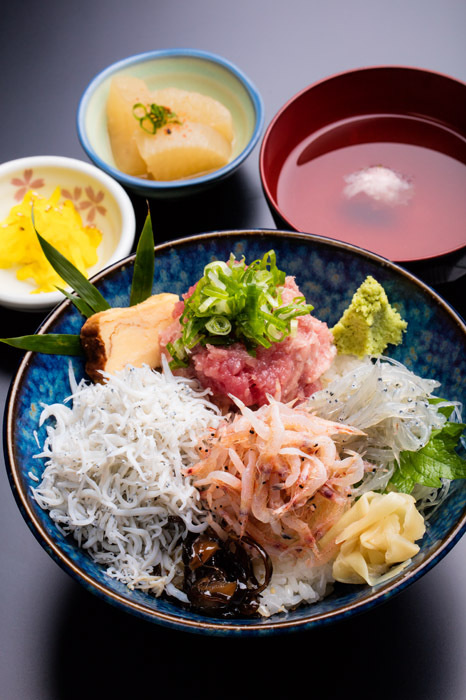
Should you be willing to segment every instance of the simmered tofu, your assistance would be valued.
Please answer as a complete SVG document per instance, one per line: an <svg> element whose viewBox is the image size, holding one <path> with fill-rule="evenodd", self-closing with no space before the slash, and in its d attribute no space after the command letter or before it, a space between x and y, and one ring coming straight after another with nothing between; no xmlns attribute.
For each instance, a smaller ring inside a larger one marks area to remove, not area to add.
<svg viewBox="0 0 466 700"><path fill-rule="evenodd" d="M177 114L191 121L208 125L220 133L225 139L231 143L233 139L233 120L230 112L223 104L211 97L198 93L171 87L155 91L151 96L154 103L168 107Z"/></svg>
<svg viewBox="0 0 466 700"><path fill-rule="evenodd" d="M140 304L123 308L112 308L95 314L87 319L81 330L81 342L86 355L86 371L93 381L102 383L103 379L99 369L112 373L124 368L128 364L137 367L147 364L153 369L161 365L161 351L159 341L159 335L173 320L172 314L174 306L179 300L178 295L164 293L152 296Z"/></svg>
<svg viewBox="0 0 466 700"><path fill-rule="evenodd" d="M139 176L146 174L146 165L139 152L136 142L136 136L141 130L139 123L133 114L133 106L138 103L147 104L151 102L150 94L145 82L135 77L125 76L118 76L112 79L107 104L107 119L109 135L113 154L117 168L130 175Z"/></svg>
<svg viewBox="0 0 466 700"><path fill-rule="evenodd" d="M186 120L181 124L168 124L152 135L145 133L142 129L136 137L136 142L141 156L146 163L149 174L156 180L172 180L184 178L211 171L222 167L228 162L231 151L230 143L217 131L210 126Z"/></svg>

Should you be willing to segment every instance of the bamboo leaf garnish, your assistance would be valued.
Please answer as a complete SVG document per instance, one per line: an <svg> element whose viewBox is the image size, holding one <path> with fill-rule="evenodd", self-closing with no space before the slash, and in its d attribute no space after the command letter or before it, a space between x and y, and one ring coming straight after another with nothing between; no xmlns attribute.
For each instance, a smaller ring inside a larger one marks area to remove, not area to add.
<svg viewBox="0 0 466 700"><path fill-rule="evenodd" d="M59 276L83 299L94 312L102 311L111 308L109 304L102 295L96 288L79 270L40 235L35 226L33 207L31 213L32 223L42 249L47 259Z"/></svg>
<svg viewBox="0 0 466 700"><path fill-rule="evenodd" d="M94 314L94 312L88 304L81 298L70 293L66 290L61 288L62 287L57 287L58 291L60 291L65 297L69 299L76 308L87 318L88 318Z"/></svg>
<svg viewBox="0 0 466 700"><path fill-rule="evenodd" d="M0 338L0 342L24 350L34 351L46 354L79 356L83 354L83 350L81 345L80 336L72 334L52 334L36 335L37 334L10 338Z"/></svg>
<svg viewBox="0 0 466 700"><path fill-rule="evenodd" d="M98 312L110 309L110 305L87 278L83 275L63 256L39 234L35 226L33 208L31 208L31 217L33 226L45 256L55 270L73 289L78 296L58 287L59 291L75 305L84 316L89 317ZM153 232L149 211L137 249L131 294L132 304L142 302L151 295L155 265ZM19 349L47 354L80 356L84 354L79 335L71 334L56 334L29 335L9 338L0 338L0 342Z"/></svg>
<svg viewBox="0 0 466 700"><path fill-rule="evenodd" d="M140 303L144 301L151 296L154 277L155 262L154 253L154 239L150 213L150 210L147 215L143 229L139 239L135 258L130 298L130 306Z"/></svg>
<svg viewBox="0 0 466 700"><path fill-rule="evenodd" d="M48 260L54 269L60 276L89 306L95 312L103 311L110 308L110 305L96 288L81 272L50 244L36 231L42 249Z"/></svg>

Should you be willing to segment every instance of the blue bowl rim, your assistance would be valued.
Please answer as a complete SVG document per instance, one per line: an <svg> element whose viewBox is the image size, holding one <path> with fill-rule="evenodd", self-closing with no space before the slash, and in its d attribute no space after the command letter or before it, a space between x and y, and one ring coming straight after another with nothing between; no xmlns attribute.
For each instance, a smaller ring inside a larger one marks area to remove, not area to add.
<svg viewBox="0 0 466 700"><path fill-rule="evenodd" d="M201 634L249 636L289 633L306 630L342 620L352 615L368 611L404 590L435 566L453 547L466 532L466 512L441 542L437 544L414 569L403 574L400 579L386 582L361 600L347 604L334 611L322 613L309 619L266 621L258 620L259 624L243 624L234 620L220 624L210 617L204 621L184 619L178 616L150 609L138 603L128 600L94 580L84 570L66 557L36 517L29 503L20 475L15 464L13 442L15 403L23 375L34 353L26 352L11 383L5 406L3 430L5 463L12 490L23 517L39 543L65 571L94 594L116 607L146 620L174 629ZM327 244L368 258L397 272L421 288L439 304L455 322L466 337L466 323L454 308L433 289L406 269L377 254L352 244L312 234L272 229L214 231L171 241L155 246L155 253L212 238L230 238L261 235L274 236L284 236ZM70 300L64 300L43 320L36 333L45 333L50 325L71 306ZM107 275L134 261L134 254L104 269L91 278L94 283Z"/></svg>
<svg viewBox="0 0 466 700"><path fill-rule="evenodd" d="M201 50L185 48L174 48L145 52L122 59L112 64L97 74L88 85L80 99L76 120L78 137L82 147L90 159L100 168L128 187L157 191L180 190L187 189L223 178L238 167L249 155L256 145L264 126L264 106L262 98L254 83L232 62L216 54ZM241 82L246 89L253 105L256 116L254 130L248 143L238 156L223 167L217 170L202 176L184 180L162 181L147 180L128 175L110 165L96 154L89 141L85 128L85 116L89 102L95 90L105 79L126 67L153 59L172 57L190 57L197 58L217 64L227 69Z"/></svg>

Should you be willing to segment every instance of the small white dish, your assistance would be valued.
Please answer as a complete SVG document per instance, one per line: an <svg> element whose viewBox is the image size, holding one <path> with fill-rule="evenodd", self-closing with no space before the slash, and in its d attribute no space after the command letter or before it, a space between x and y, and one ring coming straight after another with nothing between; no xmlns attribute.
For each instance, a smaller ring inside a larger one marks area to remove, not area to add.
<svg viewBox="0 0 466 700"><path fill-rule="evenodd" d="M131 253L134 240L136 226L134 210L129 197L121 186L97 167L79 160L60 156L31 156L0 164L0 222L5 220L13 206L19 204L28 190L32 190L45 197L50 197L57 186L61 188L62 200L70 199L81 215L84 225L95 224L103 234L98 250L98 263L89 270L89 277ZM41 311L49 309L63 300L63 295L59 292L32 293L35 287L33 281L19 281L16 276L16 267L0 269L0 305L23 311Z"/></svg>

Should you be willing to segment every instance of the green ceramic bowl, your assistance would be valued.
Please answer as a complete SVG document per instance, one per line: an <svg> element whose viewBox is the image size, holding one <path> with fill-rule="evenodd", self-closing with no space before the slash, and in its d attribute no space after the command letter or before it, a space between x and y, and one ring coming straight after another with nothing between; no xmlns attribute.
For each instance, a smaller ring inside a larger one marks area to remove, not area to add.
<svg viewBox="0 0 466 700"><path fill-rule="evenodd" d="M120 182L126 188L145 197L171 197L203 189L232 173L252 151L258 140L263 127L264 117L262 99L251 81L233 64L214 54L190 49L171 49L144 53L124 59L108 67L95 77L84 92L78 108L77 126L80 142L90 159L100 168ZM127 175L117 168L112 154L106 120L106 105L111 79L118 74L137 77L146 82L150 90L172 87L199 92L214 98L223 103L232 113L235 134L231 159L227 165L215 171L196 177L171 181L155 181Z"/></svg>

